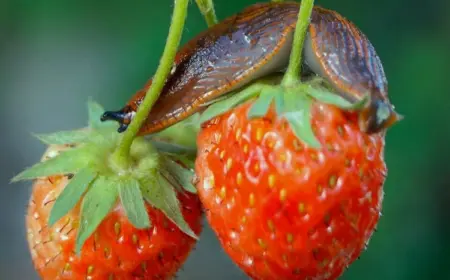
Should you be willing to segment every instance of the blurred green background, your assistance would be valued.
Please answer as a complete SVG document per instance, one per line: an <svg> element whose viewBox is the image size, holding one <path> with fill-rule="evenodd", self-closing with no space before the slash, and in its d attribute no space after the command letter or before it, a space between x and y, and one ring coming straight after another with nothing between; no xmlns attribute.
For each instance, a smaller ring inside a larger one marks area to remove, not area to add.
<svg viewBox="0 0 450 280"><path fill-rule="evenodd" d="M96 1L90 0L0 0L0 120L1 142L0 177L0 279L33 280L38 279L32 267L27 248L24 227L24 217L31 183L13 184L7 183L12 176L39 159L45 147L30 136L31 132L47 132L84 126L86 122L86 101L90 96L112 110L120 108L154 73L164 45L173 5L169 0ZM390 130L387 136L386 159L389 171L385 192L383 216L366 252L345 274L343 279L450 279L450 164L450 117L449 67L450 61L450 1L388 0L369 1L351 0L318 0L316 4L336 10L358 25L371 40L382 60L389 82L391 100L406 118ZM206 228L196 249L179 275L179 279L246 279L221 250L212 232ZM216 0L217 15L222 19L257 1L253 0ZM184 36L184 42L206 27L192 0Z"/></svg>

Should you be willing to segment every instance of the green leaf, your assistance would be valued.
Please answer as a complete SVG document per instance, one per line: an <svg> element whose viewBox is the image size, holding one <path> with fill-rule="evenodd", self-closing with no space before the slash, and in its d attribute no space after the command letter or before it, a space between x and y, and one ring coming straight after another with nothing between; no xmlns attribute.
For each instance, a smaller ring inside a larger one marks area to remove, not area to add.
<svg viewBox="0 0 450 280"><path fill-rule="evenodd" d="M347 110L358 110L362 108L366 105L370 98L371 97L367 94L360 100L355 102L351 102L347 100L343 97L336 93L334 93L325 89L318 88L316 87L308 86L307 91L308 94L315 99L323 103L334 105L342 109Z"/></svg>
<svg viewBox="0 0 450 280"><path fill-rule="evenodd" d="M315 136L311 124L311 114L312 100L302 97L294 93L286 93L285 96L285 111L284 116L287 120L291 128L296 136L301 140L310 146L314 148L320 148L320 143Z"/></svg>
<svg viewBox="0 0 450 280"><path fill-rule="evenodd" d="M196 137L201 127L201 123L199 122L200 114L196 113L188 119L182 121L174 125L159 132L151 137L152 139L170 143L175 145L179 145L184 148L195 150L196 148Z"/></svg>
<svg viewBox="0 0 450 280"><path fill-rule="evenodd" d="M198 239L197 235L195 234L185 220L180 208L180 204L178 200L177 195L174 189L171 185L166 179L161 176L157 176L157 177L147 181L148 182L141 182L143 196L149 203L160 210L173 222L178 226L180 230L195 239Z"/></svg>
<svg viewBox="0 0 450 280"><path fill-rule="evenodd" d="M155 148L150 141L149 141L143 137L138 137L134 139L130 149L130 155L136 159L141 159L145 157L152 157L157 158L157 152Z"/></svg>
<svg viewBox="0 0 450 280"><path fill-rule="evenodd" d="M280 94L275 95L275 108L278 115L279 115L283 114L284 110L284 93L282 92L278 93Z"/></svg>
<svg viewBox="0 0 450 280"><path fill-rule="evenodd" d="M312 76L310 79L303 83L308 85L315 86L331 87L329 84L329 82L322 77L315 75L317 76Z"/></svg>
<svg viewBox="0 0 450 280"><path fill-rule="evenodd" d="M97 175L94 171L89 168L83 168L72 178L62 192L58 197L53 206L50 213L48 222L49 226L53 225L70 211L76 205L91 183Z"/></svg>
<svg viewBox="0 0 450 280"><path fill-rule="evenodd" d="M275 97L276 93L273 89L268 87L262 90L260 96L259 96L251 107L248 113L248 118L257 118L265 116L272 102Z"/></svg>
<svg viewBox="0 0 450 280"><path fill-rule="evenodd" d="M159 171L160 175L164 177L170 184L171 186L175 188L176 191L180 192L184 191L183 187L181 185L172 174L169 173L168 170L164 169L160 169Z"/></svg>
<svg viewBox="0 0 450 280"><path fill-rule="evenodd" d="M80 224L77 235L76 242L76 253L79 254L84 243L90 237L107 215L116 203L118 196L116 182L110 181L104 176L99 176L91 185L82 202L81 207Z"/></svg>
<svg viewBox="0 0 450 280"><path fill-rule="evenodd" d="M213 118L226 112L232 108L236 106L242 102L251 98L259 94L266 85L260 84L252 84L243 90L235 94L230 97L219 102L217 102L211 105L201 114L200 119L200 123L203 123Z"/></svg>
<svg viewBox="0 0 450 280"><path fill-rule="evenodd" d="M215 98L215 99L208 101L200 105L200 106L204 107L208 107L215 103L218 103L224 101L228 99L236 93L231 92L231 93L226 94Z"/></svg>
<svg viewBox="0 0 450 280"><path fill-rule="evenodd" d="M82 168L90 164L89 158L84 151L80 148L76 149L68 150L62 152L57 156L49 159L45 161L38 163L15 176L11 181L16 182L21 180L25 180L34 179L41 177L45 177L53 175L58 175L72 173L76 173Z"/></svg>
<svg viewBox="0 0 450 280"><path fill-rule="evenodd" d="M192 156L186 155L176 155L176 159L183 163L186 167L192 170L196 169L195 168L195 165L196 155Z"/></svg>
<svg viewBox="0 0 450 280"><path fill-rule="evenodd" d="M94 101L90 98L88 101L88 110L89 122L89 126L93 128L98 128L102 126L106 123L101 122L101 117L105 110L104 109L100 104Z"/></svg>
<svg viewBox="0 0 450 280"><path fill-rule="evenodd" d="M34 136L44 143L50 145L54 144L57 145L72 144L79 143L83 143L87 141L91 133L89 130L81 129L83 130L62 131L46 134L33 134Z"/></svg>
<svg viewBox="0 0 450 280"><path fill-rule="evenodd" d="M196 149L180 145L174 144L164 141L152 140L151 142L154 147L159 151L165 153L174 154L178 154L195 155L196 153Z"/></svg>
<svg viewBox="0 0 450 280"><path fill-rule="evenodd" d="M170 134L174 132L167 133L165 132L171 129L184 132L185 131L192 131L194 132L198 130L199 123L200 117L200 113L195 113L183 120L153 135L157 136L155 137L165 138L169 137L170 139ZM207 107L206 103L199 105ZM216 102L217 100L209 102L211 104ZM225 96L224 99L226 99Z"/></svg>
<svg viewBox="0 0 450 280"><path fill-rule="evenodd" d="M194 173L190 170L183 167L179 164L167 157L163 157L162 159L161 157L162 168L166 170L176 181L177 183L187 191L192 193L196 193L196 189L194 185L192 184L192 180Z"/></svg>
<svg viewBox="0 0 450 280"><path fill-rule="evenodd" d="M144 200L142 196L140 184L136 179L130 177L130 178L119 183L119 192L122 205L129 220L136 228L141 229L148 228L151 226L150 219L146 210L145 204Z"/></svg>

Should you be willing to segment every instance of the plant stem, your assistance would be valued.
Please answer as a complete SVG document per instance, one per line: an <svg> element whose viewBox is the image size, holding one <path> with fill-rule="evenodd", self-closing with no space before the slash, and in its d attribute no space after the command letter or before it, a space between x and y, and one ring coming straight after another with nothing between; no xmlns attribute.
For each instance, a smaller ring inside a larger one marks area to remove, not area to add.
<svg viewBox="0 0 450 280"><path fill-rule="evenodd" d="M295 30L293 44L288 67L282 81L282 85L288 86L299 82L301 70L302 60L303 45L305 40L307 30L309 26L310 20L311 15L314 4L314 0L301 0L300 8Z"/></svg>
<svg viewBox="0 0 450 280"><path fill-rule="evenodd" d="M280 3L286 1L284 0L272 0L272 2L276 3Z"/></svg>
<svg viewBox="0 0 450 280"><path fill-rule="evenodd" d="M129 155L131 145L150 112L153 105L158 98L168 76L173 65L174 59L180 43L187 14L187 11L189 0L174 0L175 4L171 21L169 32L164 50L157 70L153 78L152 84L147 91L145 96L128 128L124 134L118 147L112 156L113 163L118 166L124 168L128 167L130 163L130 159Z"/></svg>
<svg viewBox="0 0 450 280"><path fill-rule="evenodd" d="M208 27L215 25L218 21L216 16L214 7L213 0L196 0L197 6L198 4L199 9L204 17Z"/></svg>

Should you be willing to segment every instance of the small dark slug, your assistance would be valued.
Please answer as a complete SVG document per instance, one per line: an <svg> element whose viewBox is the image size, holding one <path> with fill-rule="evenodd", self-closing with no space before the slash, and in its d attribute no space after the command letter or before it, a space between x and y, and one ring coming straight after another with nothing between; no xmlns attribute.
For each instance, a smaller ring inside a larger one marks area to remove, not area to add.
<svg viewBox="0 0 450 280"><path fill-rule="evenodd" d="M284 71L288 64L299 7L298 3L292 2L255 4L211 27L193 38L178 51L173 68L159 97L140 131L140 135L155 133L176 123L201 110L204 104L264 76ZM351 102L358 102L367 94L371 95L369 105L361 111L359 124L361 129L368 133L377 133L389 127L400 118L389 101L387 80L380 59L366 36L351 22L336 12L316 6L313 10L310 24L304 46L304 64L302 76L314 73L326 79L341 97ZM124 132L131 121L147 90L151 84L151 79L144 87L134 95L125 107L118 111L109 111L104 113L102 120L114 120L120 123L119 131Z"/></svg>

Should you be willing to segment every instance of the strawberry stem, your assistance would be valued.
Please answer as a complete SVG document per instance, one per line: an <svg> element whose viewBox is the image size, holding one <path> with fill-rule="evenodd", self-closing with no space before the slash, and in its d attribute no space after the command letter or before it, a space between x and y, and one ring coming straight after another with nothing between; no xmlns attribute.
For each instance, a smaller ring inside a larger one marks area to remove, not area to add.
<svg viewBox="0 0 450 280"><path fill-rule="evenodd" d="M187 11L189 0L174 0L175 4L167 41L157 70L154 76L152 84L146 93L145 97L138 109L135 116L124 134L118 147L112 156L113 163L122 169L126 169L130 164L130 148L133 141L147 117L152 107L158 98L168 76L173 65L174 59L180 43L185 22L187 15Z"/></svg>
<svg viewBox="0 0 450 280"><path fill-rule="evenodd" d="M197 6L198 4L199 9L204 17L208 27L215 25L218 22L214 7L213 0L196 0Z"/></svg>
<svg viewBox="0 0 450 280"><path fill-rule="evenodd" d="M285 86L290 86L299 83L302 63L301 64L303 48L307 30L309 26L312 11L314 4L314 0L302 0L300 6L298 18L295 30L293 44L288 67L286 72L281 83ZM273 1L276 2L282 2L280 1Z"/></svg>

